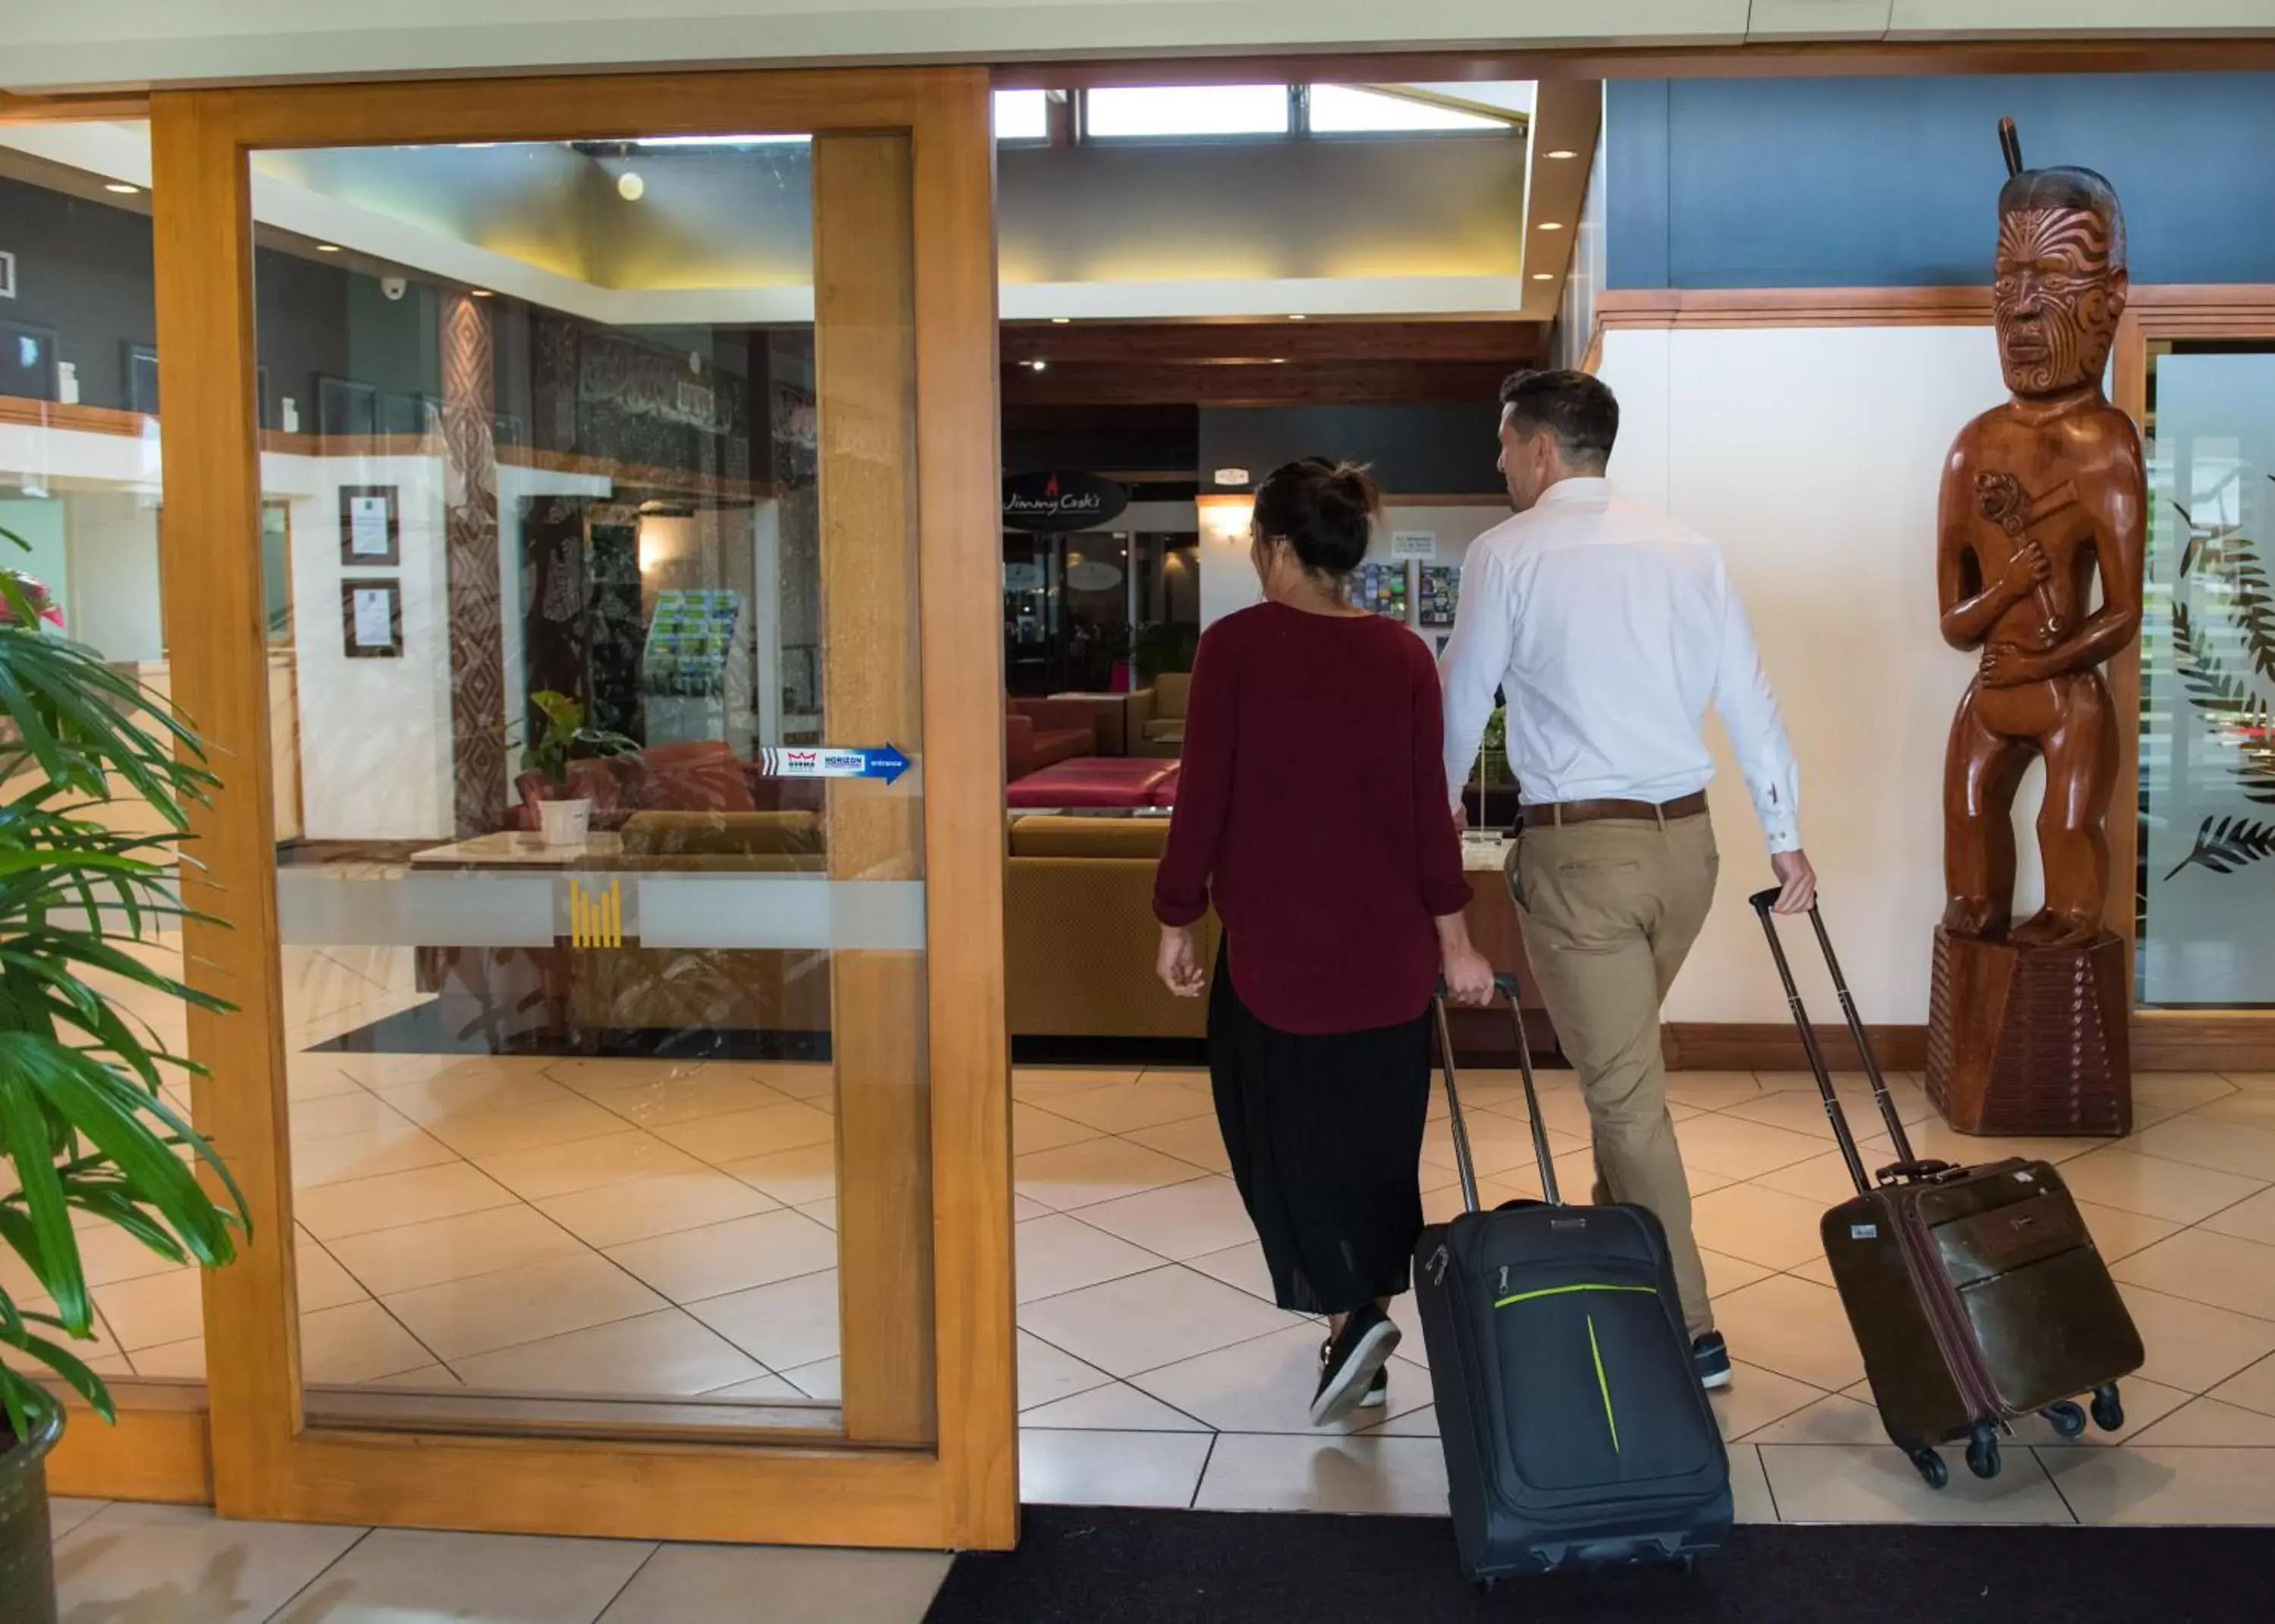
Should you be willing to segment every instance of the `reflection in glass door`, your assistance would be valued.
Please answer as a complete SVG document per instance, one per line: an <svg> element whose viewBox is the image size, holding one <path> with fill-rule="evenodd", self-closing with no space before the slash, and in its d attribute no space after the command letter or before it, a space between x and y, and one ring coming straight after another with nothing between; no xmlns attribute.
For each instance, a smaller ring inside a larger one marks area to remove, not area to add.
<svg viewBox="0 0 2275 1624"><path fill-rule="evenodd" d="M2139 996L2145 1006L2275 1007L2275 938L2267 928L2269 885L2275 882L2275 609L2267 573L2275 561L2275 344L2220 341L2162 345L2150 359L2150 541L2142 664Z"/></svg>
<svg viewBox="0 0 2275 1624"><path fill-rule="evenodd" d="M930 1373L920 1350L856 1341L868 1326L927 1324L921 771L898 773L888 751L920 757L912 482L913 311L906 138L823 135L366 147L256 153L259 364L282 428L263 442L261 499L289 517L268 598L288 608L297 661L301 824L276 857L303 1372L311 1416L387 1424L764 1428L922 1444L932 1435ZM820 777L819 744L877 752Z"/></svg>

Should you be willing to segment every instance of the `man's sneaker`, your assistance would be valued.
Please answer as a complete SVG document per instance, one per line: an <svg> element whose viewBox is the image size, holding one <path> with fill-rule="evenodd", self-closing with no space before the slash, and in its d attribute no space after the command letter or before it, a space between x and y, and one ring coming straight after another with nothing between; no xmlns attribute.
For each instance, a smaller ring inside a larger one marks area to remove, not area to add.
<svg viewBox="0 0 2275 1624"><path fill-rule="evenodd" d="M1729 1386L1732 1380L1732 1366L1724 1335L1718 1332L1710 1332L1692 1341L1691 1352L1695 1369L1704 1388L1712 1391Z"/></svg>
<svg viewBox="0 0 2275 1624"><path fill-rule="evenodd" d="M1379 1309L1369 1304L1349 1314L1342 1332L1323 1348L1320 1380L1310 1409L1310 1420L1315 1427L1328 1424L1360 1404L1401 1339L1401 1330Z"/></svg>

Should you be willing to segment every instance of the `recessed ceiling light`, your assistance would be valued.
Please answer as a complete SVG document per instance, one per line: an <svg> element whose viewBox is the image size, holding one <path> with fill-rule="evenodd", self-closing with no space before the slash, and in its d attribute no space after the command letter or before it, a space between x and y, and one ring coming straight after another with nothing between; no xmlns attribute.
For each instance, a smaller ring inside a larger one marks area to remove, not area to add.
<svg viewBox="0 0 2275 1624"><path fill-rule="evenodd" d="M1276 365L1282 365L1287 364L1287 358L1283 357L1269 358L1268 364Z"/></svg>
<svg viewBox="0 0 2275 1624"><path fill-rule="evenodd" d="M1050 318L1052 324L1058 325L1070 324L1072 319L1062 315Z"/></svg>
<svg viewBox="0 0 2275 1624"><path fill-rule="evenodd" d="M1533 273L1532 279L1538 281L1552 281L1555 279L1554 273L1547 272Z"/></svg>
<svg viewBox="0 0 2275 1624"><path fill-rule="evenodd" d="M478 298L488 298L494 297L493 291L486 289L472 289L470 291L471 297Z"/></svg>
<svg viewBox="0 0 2275 1624"><path fill-rule="evenodd" d="M1046 360L1039 359L1029 360L1027 364L1032 370L1039 374L1047 370L1047 364Z"/></svg>
<svg viewBox="0 0 2275 1624"><path fill-rule="evenodd" d="M327 243L321 243L315 245L317 252L324 253L335 253L342 252L337 245Z"/></svg>
<svg viewBox="0 0 2275 1624"><path fill-rule="evenodd" d="M644 194L646 188L645 181L636 171L627 170L618 177L616 185L620 196L626 201L638 201Z"/></svg>
<svg viewBox="0 0 2275 1624"><path fill-rule="evenodd" d="M1578 155L1576 152L1569 149L1549 150L1545 155L1548 159L1560 161L1575 159Z"/></svg>
<svg viewBox="0 0 2275 1624"><path fill-rule="evenodd" d="M1546 231L1560 230L1563 229L1563 224L1560 222L1542 222L1538 223L1538 229Z"/></svg>
<svg viewBox="0 0 2275 1624"><path fill-rule="evenodd" d="M116 181L105 184L105 191L122 195L133 195L140 192L140 188L134 185Z"/></svg>
<svg viewBox="0 0 2275 1624"><path fill-rule="evenodd" d="M1307 313L1295 313L1288 315L1288 320L1294 321L1303 321L1308 319Z"/></svg>

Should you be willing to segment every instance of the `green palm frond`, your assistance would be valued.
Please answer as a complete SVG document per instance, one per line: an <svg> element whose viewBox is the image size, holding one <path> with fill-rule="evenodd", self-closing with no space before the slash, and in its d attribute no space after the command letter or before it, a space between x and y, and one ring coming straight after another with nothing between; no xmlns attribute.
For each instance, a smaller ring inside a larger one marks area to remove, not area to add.
<svg viewBox="0 0 2275 1624"><path fill-rule="evenodd" d="M72 1216L81 1212L118 1227L169 1263L221 1266L233 1258L246 1207L225 1166L168 1099L164 1084L198 1069L165 1047L144 1016L128 1017L107 989L123 986L212 1011L230 1008L153 963L193 912L179 898L191 806L207 801L217 782L194 732L165 702L87 647L41 625L18 578L0 569L0 1159L12 1175L0 1200L0 1249L13 1254L45 1302L37 1312L0 1286L0 1411L21 1438L55 1405L47 1382L61 1383L108 1418L112 1411L104 1382L69 1345L95 1334L94 1307ZM95 815L120 803L148 809L163 827L156 835L120 832ZM211 1170L229 1203L216 1203L197 1176L200 1166Z"/></svg>
<svg viewBox="0 0 2275 1624"><path fill-rule="evenodd" d="M2235 746L2241 757L2234 769L2249 799L2259 804L2275 804L2275 718L2267 701L2260 698L2202 643L2186 602L2175 602L2172 613L2175 667L2190 702L2201 710L2223 738Z"/></svg>

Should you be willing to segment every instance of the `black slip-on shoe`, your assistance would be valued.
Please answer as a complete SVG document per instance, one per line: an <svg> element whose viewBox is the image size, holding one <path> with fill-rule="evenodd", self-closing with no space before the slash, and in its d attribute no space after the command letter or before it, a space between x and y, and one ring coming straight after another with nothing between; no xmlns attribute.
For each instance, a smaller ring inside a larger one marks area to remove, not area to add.
<svg viewBox="0 0 2275 1624"><path fill-rule="evenodd" d="M1703 1387L1710 1391L1729 1386L1733 1379L1732 1364L1724 1336L1719 1332L1710 1332L1692 1341L1691 1350L1695 1368Z"/></svg>
<svg viewBox="0 0 2275 1624"><path fill-rule="evenodd" d="M1324 1353L1320 1381L1309 1411L1313 1426L1327 1425L1360 1403L1401 1340L1401 1330L1379 1309L1370 1304L1349 1314L1341 1333L1331 1340Z"/></svg>

